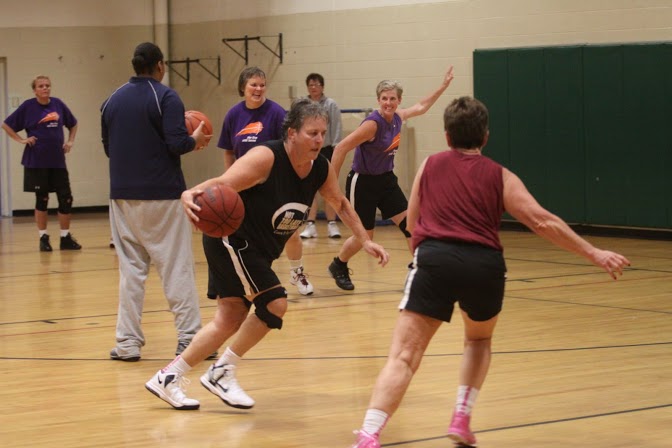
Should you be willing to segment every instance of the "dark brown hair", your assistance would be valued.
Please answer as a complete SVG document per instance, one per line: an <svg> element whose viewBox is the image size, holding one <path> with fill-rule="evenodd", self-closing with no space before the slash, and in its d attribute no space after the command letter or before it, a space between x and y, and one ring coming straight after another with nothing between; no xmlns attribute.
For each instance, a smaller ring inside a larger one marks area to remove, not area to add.
<svg viewBox="0 0 672 448"><path fill-rule="evenodd" d="M451 140L452 146L459 149L473 149L482 147L488 132L488 125L489 119L487 107L480 101L472 97L464 96L452 101L446 108L444 114L444 128Z"/></svg>
<svg viewBox="0 0 672 448"><path fill-rule="evenodd" d="M145 42L138 45L135 49L132 61L133 67L137 75L152 75L157 67L158 62L163 61L164 56L160 48L156 45L150 42Z"/></svg>

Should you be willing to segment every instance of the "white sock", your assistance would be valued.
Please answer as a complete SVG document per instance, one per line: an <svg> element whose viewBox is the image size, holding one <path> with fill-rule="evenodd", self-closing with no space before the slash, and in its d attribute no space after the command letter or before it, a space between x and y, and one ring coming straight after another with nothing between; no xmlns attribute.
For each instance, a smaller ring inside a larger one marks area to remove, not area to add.
<svg viewBox="0 0 672 448"><path fill-rule="evenodd" d="M383 411L375 409L367 409L362 427L362 429L367 433L372 435L380 433L385 425L389 418L388 414Z"/></svg>
<svg viewBox="0 0 672 448"><path fill-rule="evenodd" d="M294 271L302 267L302 259L295 260L291 260L291 258L289 261L291 270L295 270Z"/></svg>
<svg viewBox="0 0 672 448"><path fill-rule="evenodd" d="M61 229L60 232L60 236L62 237L66 237L69 233L69 229Z"/></svg>
<svg viewBox="0 0 672 448"><path fill-rule="evenodd" d="M479 390L473 387L464 385L460 385L458 388L455 411L470 415L472 411L472 408L475 402L479 392Z"/></svg>
<svg viewBox="0 0 672 448"><path fill-rule="evenodd" d="M38 230L40 238L41 237L44 235L47 235L48 233L46 229L44 230Z"/></svg>
<svg viewBox="0 0 672 448"><path fill-rule="evenodd" d="M216 365L220 366L225 365L236 365L242 358L239 356L228 347L227 347L225 351L221 357L220 357L216 363Z"/></svg>
<svg viewBox="0 0 672 448"><path fill-rule="evenodd" d="M190 371L193 368L187 364L187 362L182 359L181 355L178 355L175 359L162 370L163 373L176 373L180 375L184 375Z"/></svg>

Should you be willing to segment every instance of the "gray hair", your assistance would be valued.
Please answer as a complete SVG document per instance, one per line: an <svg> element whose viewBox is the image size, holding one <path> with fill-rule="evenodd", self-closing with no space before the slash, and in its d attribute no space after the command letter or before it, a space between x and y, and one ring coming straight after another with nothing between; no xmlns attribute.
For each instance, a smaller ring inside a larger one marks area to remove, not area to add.
<svg viewBox="0 0 672 448"><path fill-rule="evenodd" d="M323 118L328 124L328 112L321 104L306 97L298 99L293 102L289 111L286 115L282 127L283 140L287 140L288 129L292 129L299 130L303 125L306 119L311 118Z"/></svg>
<svg viewBox="0 0 672 448"><path fill-rule="evenodd" d="M403 92L403 88L401 84L397 81L389 80L382 80L377 86L376 90L377 98L380 98L381 92L392 90L396 90L397 95L400 99Z"/></svg>

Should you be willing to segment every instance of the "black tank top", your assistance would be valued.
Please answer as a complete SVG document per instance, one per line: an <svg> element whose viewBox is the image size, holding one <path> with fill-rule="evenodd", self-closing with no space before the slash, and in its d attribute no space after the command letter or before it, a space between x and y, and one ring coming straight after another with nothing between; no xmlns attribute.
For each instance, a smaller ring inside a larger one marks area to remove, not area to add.
<svg viewBox="0 0 672 448"><path fill-rule="evenodd" d="M281 139L262 144L273 151L275 158L269 177L264 183L240 192L245 208L245 216L240 228L232 236L231 240L241 239L273 260L277 259L283 250L286 242L301 225L306 218L315 194L328 178L329 161L322 155L317 157L309 174L303 179L299 178L291 164Z"/></svg>

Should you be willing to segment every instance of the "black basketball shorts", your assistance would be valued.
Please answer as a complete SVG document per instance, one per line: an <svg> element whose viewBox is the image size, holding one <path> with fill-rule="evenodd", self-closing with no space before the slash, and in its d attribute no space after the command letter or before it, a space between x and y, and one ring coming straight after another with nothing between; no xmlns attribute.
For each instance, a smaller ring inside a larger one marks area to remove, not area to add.
<svg viewBox="0 0 672 448"><path fill-rule="evenodd" d="M272 260L263 255L246 241L232 236L223 238L214 238L203 234L203 245L208 265L208 287L207 296L211 299L230 297L240 297L246 300L248 307L252 304L245 297L281 284L280 280L272 269Z"/></svg>
<svg viewBox="0 0 672 448"><path fill-rule="evenodd" d="M473 321L486 321L498 315L502 308L505 288L506 268L502 252L483 246L474 244L433 240L425 240L417 248L414 255L414 265L407 278L402 299L399 308L419 313L446 322L450 322L455 302Z"/></svg>
<svg viewBox="0 0 672 448"><path fill-rule="evenodd" d="M24 170L24 192L61 192L66 195L70 195L70 188L69 175L67 169L63 168L26 168Z"/></svg>
<svg viewBox="0 0 672 448"><path fill-rule="evenodd" d="M388 219L407 210L408 202L398 183L398 178L392 171L377 175L370 175L362 174L351 171L348 175L346 182L346 196L357 213L366 230L373 230L375 226L376 214L376 209L380 209L383 219Z"/></svg>

